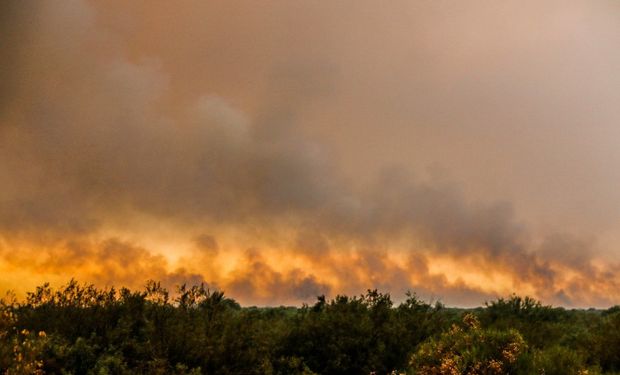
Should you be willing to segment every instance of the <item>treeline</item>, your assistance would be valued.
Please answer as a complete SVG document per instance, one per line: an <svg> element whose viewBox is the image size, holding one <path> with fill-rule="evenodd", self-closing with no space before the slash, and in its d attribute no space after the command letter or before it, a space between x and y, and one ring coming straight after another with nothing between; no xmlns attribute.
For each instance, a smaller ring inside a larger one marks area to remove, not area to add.
<svg viewBox="0 0 620 375"><path fill-rule="evenodd" d="M243 307L219 291L211 291L203 286L181 287L173 296L158 283L150 282L144 291L100 289L73 281L56 291L47 285L39 287L22 301L5 297L0 303L0 367L5 374L396 374L614 374L620 373L620 309L616 307L606 310L570 310L545 306L533 299L514 296L489 302L484 307L470 310L445 308L441 303L431 305L408 293L405 301L395 306L389 295L374 290L357 297L338 296L330 300L320 296L312 306L267 308Z"/></svg>

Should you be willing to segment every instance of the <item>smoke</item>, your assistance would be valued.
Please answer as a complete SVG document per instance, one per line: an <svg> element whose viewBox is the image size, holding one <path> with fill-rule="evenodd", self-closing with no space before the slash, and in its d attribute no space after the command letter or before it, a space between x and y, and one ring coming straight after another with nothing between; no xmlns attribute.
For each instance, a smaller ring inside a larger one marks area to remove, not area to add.
<svg viewBox="0 0 620 375"><path fill-rule="evenodd" d="M142 56L135 51L137 44L149 52L173 47L174 39L162 38L156 49L142 37L153 26L120 22L114 4L108 8L76 0L60 4L4 5L2 30L7 47L1 53L3 86L0 92L0 261L8 275L28 274L33 283L73 276L104 285L140 286L148 279L160 280L166 285L201 282L223 289L243 302L257 304L292 303L310 300L317 294L358 293L369 287L400 293L412 288L423 295L469 306L508 292L530 293L547 301L569 305L608 304L620 294L613 272L617 266L597 263L595 241L551 232L540 237L515 216L512 204L494 199L469 199L458 182L440 177L413 176L405 167L385 169L378 174L363 157L357 165L374 173L349 172L333 150L317 141L304 122L322 119L311 112L341 90L341 79L348 79L328 42L324 47L328 54L307 63L306 50L290 47L299 40L284 41L290 52L283 59L255 61L264 94L249 98L237 92L230 72L239 73L238 80L250 79L242 60L260 49L281 51L260 35L257 45L235 50L220 40L208 40L209 48L193 50L193 54L207 53L214 61L182 70L189 60L186 55ZM188 249L149 248L160 227L175 234ZM173 13L186 21L201 38L208 38L193 16L176 7ZM317 35L297 35L320 44L337 22L329 19ZM217 7L237 22L245 16L260 24L271 20L258 20L222 5ZM420 104L420 119L439 109ZM146 17L165 14L167 5L159 4ZM184 52L192 46L187 35L178 35ZM229 30L233 37L247 37L248 29ZM126 36L127 28L136 33L135 40ZM360 117L369 110L358 106ZM157 223L145 231L144 223ZM216 23L205 28L227 27ZM221 48L222 58L212 56ZM129 240L122 235L135 231Z"/></svg>

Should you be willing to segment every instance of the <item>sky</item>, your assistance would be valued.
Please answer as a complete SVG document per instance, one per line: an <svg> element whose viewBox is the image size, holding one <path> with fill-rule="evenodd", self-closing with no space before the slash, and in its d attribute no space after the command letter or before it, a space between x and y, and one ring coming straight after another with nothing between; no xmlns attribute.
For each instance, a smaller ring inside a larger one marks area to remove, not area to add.
<svg viewBox="0 0 620 375"><path fill-rule="evenodd" d="M472 306L513 293L532 296L546 303L569 307L608 307L620 300L620 32L620 3L614 0L475 1L262 1L97 1L75 0L44 2L15 0L0 3L0 290L23 293L46 281L59 286L72 278L95 285L140 288L151 278L171 288L182 283L205 283L248 305L310 304L318 295L359 294L374 287L399 299L409 290L426 299L456 306Z"/></svg>

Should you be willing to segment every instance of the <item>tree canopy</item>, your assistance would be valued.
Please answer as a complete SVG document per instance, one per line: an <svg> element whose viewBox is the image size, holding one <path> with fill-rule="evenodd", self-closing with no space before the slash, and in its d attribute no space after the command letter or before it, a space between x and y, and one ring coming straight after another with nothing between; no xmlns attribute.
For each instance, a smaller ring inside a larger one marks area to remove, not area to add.
<svg viewBox="0 0 620 375"><path fill-rule="evenodd" d="M172 293L156 282L148 282L144 290L102 289L72 281L57 290L45 283L21 300L8 296L0 301L0 370L6 374L406 374L615 374L620 370L620 307L606 310L569 310L547 306L529 297L512 296L487 302L485 306L477 309L448 308L439 303L428 304L409 292L402 303L395 305L390 295L373 289L360 296L317 297L315 304L298 307L242 307L219 290L211 290L204 285L181 285Z"/></svg>

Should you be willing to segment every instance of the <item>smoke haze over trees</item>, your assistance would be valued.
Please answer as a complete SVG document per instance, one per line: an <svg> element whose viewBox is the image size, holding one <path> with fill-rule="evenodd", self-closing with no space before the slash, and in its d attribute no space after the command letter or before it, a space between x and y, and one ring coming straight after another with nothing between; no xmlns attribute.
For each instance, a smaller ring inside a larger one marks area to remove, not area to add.
<svg viewBox="0 0 620 375"><path fill-rule="evenodd" d="M609 2L509 2L502 6L396 2L379 10L367 3L318 6L274 1L258 9L242 2L190 2L183 7L167 3L93 2L74 0L56 4L9 1L2 3L0 122L0 289L26 290L47 280L57 285L70 277L105 285L141 286L148 277L168 285L203 282L223 288L242 302L261 305L308 302L317 294L356 294L373 287L399 295L409 288L463 306L517 291L563 306L612 306L620 295L617 255L618 169L604 167L620 159L616 146L618 83L617 3Z"/></svg>

